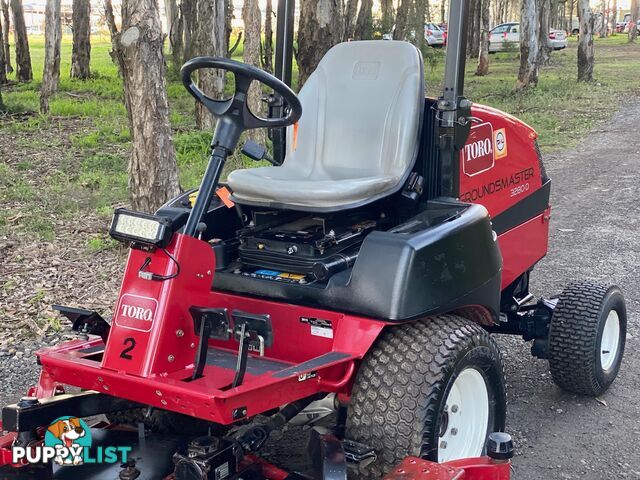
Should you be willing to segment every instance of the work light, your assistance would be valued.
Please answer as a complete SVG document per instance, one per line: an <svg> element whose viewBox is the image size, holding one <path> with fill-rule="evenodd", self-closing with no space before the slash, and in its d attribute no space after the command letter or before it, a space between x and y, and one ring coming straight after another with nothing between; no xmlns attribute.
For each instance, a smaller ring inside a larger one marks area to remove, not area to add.
<svg viewBox="0 0 640 480"><path fill-rule="evenodd" d="M169 243L173 233L170 220L166 218L144 213L129 210L122 208L115 210L109 233L116 240L129 243L140 246L165 248Z"/></svg>

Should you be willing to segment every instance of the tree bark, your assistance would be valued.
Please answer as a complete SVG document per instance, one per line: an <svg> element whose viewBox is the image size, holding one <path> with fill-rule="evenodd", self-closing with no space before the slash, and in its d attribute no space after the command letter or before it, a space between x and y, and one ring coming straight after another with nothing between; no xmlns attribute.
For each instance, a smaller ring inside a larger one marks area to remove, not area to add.
<svg viewBox="0 0 640 480"><path fill-rule="evenodd" d="M522 0L520 28L520 66L516 86L516 90L521 90L531 86L537 85L538 77L538 21L536 5L536 0Z"/></svg>
<svg viewBox="0 0 640 480"><path fill-rule="evenodd" d="M105 14L106 22L108 26L110 32L111 38L118 33L118 32L113 11L112 0L105 0Z"/></svg>
<svg viewBox="0 0 640 480"><path fill-rule="evenodd" d="M590 9L589 0L578 0L578 14L580 22L580 35L578 41L577 63L578 69L578 81L593 81L594 56L594 49L593 34L594 20Z"/></svg>
<svg viewBox="0 0 640 480"><path fill-rule="evenodd" d="M9 37L10 23L9 0L0 0L2 11L2 15L4 23L4 28L3 35L1 40L3 44L6 73L8 74L13 72L13 68L11 62L11 58Z"/></svg>
<svg viewBox="0 0 640 480"><path fill-rule="evenodd" d="M90 0L73 0L72 22L73 24L73 41L71 71L70 77L85 80L90 77L90 60L91 48L90 37L91 33L90 16L91 7Z"/></svg>
<svg viewBox="0 0 640 480"><path fill-rule="evenodd" d="M225 34L225 9L224 0L197 0L194 20L195 24L194 39L191 50L192 56L213 56L224 57L227 53ZM220 70L204 69L197 73L197 86L210 97L220 99L223 95L225 83L224 73ZM200 102L196 102L196 123L201 130L213 130L215 123L215 118Z"/></svg>
<svg viewBox="0 0 640 480"><path fill-rule="evenodd" d="M394 20L393 15L393 0L381 0L381 25L383 33L388 33L392 32Z"/></svg>
<svg viewBox="0 0 640 480"><path fill-rule="evenodd" d="M617 4L617 0L612 0L611 4L610 21L610 27L612 34L616 34L617 15L617 11L618 7Z"/></svg>
<svg viewBox="0 0 640 480"><path fill-rule="evenodd" d="M60 77L60 59L61 39L62 35L61 30L61 0L47 0L45 11L45 56L43 76L40 95L40 112L44 114L49 114L49 99L51 95L57 91Z"/></svg>
<svg viewBox="0 0 640 480"><path fill-rule="evenodd" d="M0 45L0 85L7 83L7 70L5 58L5 50L3 45ZM3 30L3 23L0 17L0 40L4 39Z"/></svg>
<svg viewBox="0 0 640 480"><path fill-rule="evenodd" d="M298 88L301 88L314 70L326 52L334 45L340 42L344 34L344 25L341 13L343 8L342 0L302 0L301 4L298 34L298 49L296 57L299 69Z"/></svg>
<svg viewBox="0 0 640 480"><path fill-rule="evenodd" d="M346 4L344 12L344 33L343 40L346 41L352 40L355 34L355 28L357 17L358 8L359 0L346 0Z"/></svg>
<svg viewBox="0 0 640 480"><path fill-rule="evenodd" d="M441 0L440 11L441 23L447 23L446 12L446 0Z"/></svg>
<svg viewBox="0 0 640 480"><path fill-rule="evenodd" d="M550 0L538 0L539 33L538 40L539 52L537 61L539 66L548 64L551 50L549 46L550 16L550 11L551 5Z"/></svg>
<svg viewBox="0 0 640 480"><path fill-rule="evenodd" d="M467 55L471 58L478 58L480 47L480 38L481 32L480 26L481 0L469 0L469 16L467 34Z"/></svg>
<svg viewBox="0 0 640 480"><path fill-rule="evenodd" d="M13 13L14 33L16 55L17 77L18 81L23 82L28 82L33 79L33 75L27 33L22 2L21 0L11 0L11 9Z"/></svg>
<svg viewBox="0 0 640 480"><path fill-rule="evenodd" d="M176 0L164 0L165 14L166 21L167 27L166 34L167 38L171 39L171 33L173 29L174 22L176 21L178 14L178 10Z"/></svg>
<svg viewBox="0 0 640 480"><path fill-rule="evenodd" d="M476 76L486 76L489 72L489 40L490 18L490 0L482 0L481 9L481 30L480 45L478 61L476 72Z"/></svg>
<svg viewBox="0 0 640 480"><path fill-rule="evenodd" d="M395 28L393 34L393 40L405 40L407 32L407 27L409 12L411 5L411 0L401 0L396 13L396 17Z"/></svg>
<svg viewBox="0 0 640 480"><path fill-rule="evenodd" d="M638 18L638 0L631 0L631 11L630 9L631 17L631 25L628 34L629 42L635 42L637 38L638 34L637 24Z"/></svg>
<svg viewBox="0 0 640 480"><path fill-rule="evenodd" d="M225 0L225 40L228 50L227 57L230 59L235 48L230 48L232 31L233 31L232 22L234 18L234 7L233 0ZM238 44L240 39L238 39Z"/></svg>
<svg viewBox="0 0 640 480"><path fill-rule="evenodd" d="M129 192L133 208L140 211L153 212L169 199L177 195L180 191L175 151L170 123L163 53L163 37L157 0L122 0L122 32L115 35L113 42L121 57L125 103L128 114L132 140L132 151L129 163Z"/></svg>
<svg viewBox="0 0 640 480"><path fill-rule="evenodd" d="M261 15L258 0L244 0L242 12L244 27L243 62L260 68L261 64L260 52L261 42ZM247 103L250 111L255 115L263 118L266 116L262 111L262 90L260 82L254 81L250 86L247 98ZM265 143L265 133L264 129L255 129L247 131L247 136L257 143L261 145Z"/></svg>
<svg viewBox="0 0 640 480"><path fill-rule="evenodd" d="M361 0L361 3L356 22L354 37L357 40L366 40L372 38L372 26L373 20L372 16L373 0ZM329 0L324 0L329 3Z"/></svg>
<svg viewBox="0 0 640 480"><path fill-rule="evenodd" d="M184 40L183 63L195 56L194 52L193 45L197 40L197 31L198 26L196 23L197 10L199 1L195 0L182 0L181 5L184 22ZM211 0L202 0L206 3Z"/></svg>
<svg viewBox="0 0 640 480"><path fill-rule="evenodd" d="M273 71L273 25L272 21L273 15L273 11L272 0L266 0L265 19L265 31L264 54L263 69L271 73Z"/></svg>
<svg viewBox="0 0 640 480"><path fill-rule="evenodd" d="M178 75L183 63L184 53L184 44L183 40L184 32L184 19L181 13L181 6L175 5L174 17L169 34L169 41L171 45L172 65L173 71L175 75Z"/></svg>
<svg viewBox="0 0 640 480"><path fill-rule="evenodd" d="M421 52L425 46L425 27L426 5L426 0L415 0L414 7L415 5L415 16L413 28L415 31L415 44Z"/></svg>

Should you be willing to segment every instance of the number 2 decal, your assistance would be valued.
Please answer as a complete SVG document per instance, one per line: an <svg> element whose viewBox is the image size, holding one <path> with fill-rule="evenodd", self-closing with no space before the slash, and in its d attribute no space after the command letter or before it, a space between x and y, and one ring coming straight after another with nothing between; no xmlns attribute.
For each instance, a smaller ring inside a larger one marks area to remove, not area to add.
<svg viewBox="0 0 640 480"><path fill-rule="evenodd" d="M130 352L135 348L136 344L136 340L132 337L128 337L124 340L123 344L127 347L121 352L120 357L127 360L132 360L132 356L128 353Z"/></svg>

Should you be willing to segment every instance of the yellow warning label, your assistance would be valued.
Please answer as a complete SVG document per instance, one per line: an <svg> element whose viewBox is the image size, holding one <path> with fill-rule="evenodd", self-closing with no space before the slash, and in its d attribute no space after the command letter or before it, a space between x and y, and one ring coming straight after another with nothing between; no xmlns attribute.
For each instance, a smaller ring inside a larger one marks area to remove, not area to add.
<svg viewBox="0 0 640 480"><path fill-rule="evenodd" d="M282 278L285 278L293 280L300 280L305 278L305 275L292 273L282 273L278 275L278 276Z"/></svg>

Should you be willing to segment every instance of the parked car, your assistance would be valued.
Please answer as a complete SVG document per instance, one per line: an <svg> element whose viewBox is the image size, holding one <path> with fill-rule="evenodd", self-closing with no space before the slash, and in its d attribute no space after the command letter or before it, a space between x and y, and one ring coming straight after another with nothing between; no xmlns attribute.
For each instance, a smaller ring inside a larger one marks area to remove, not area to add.
<svg viewBox="0 0 640 480"><path fill-rule="evenodd" d="M489 41L489 52L492 53L517 48L520 40L520 27L519 23L512 22L499 25L490 30ZM567 37L564 31L555 29L551 29L549 35L548 42L548 46L556 51L567 47Z"/></svg>
<svg viewBox="0 0 640 480"><path fill-rule="evenodd" d="M425 23L425 40L428 46L435 47L443 47L446 43L446 34L436 24L432 23ZM393 40L393 33L386 33L382 35L382 40ZM415 31L409 31L406 38L411 40L415 39Z"/></svg>
<svg viewBox="0 0 640 480"><path fill-rule="evenodd" d="M425 26L425 39L428 45L432 47L443 47L445 44L445 34L436 24L432 23L426 23Z"/></svg>
<svg viewBox="0 0 640 480"><path fill-rule="evenodd" d="M444 44L446 47L447 43L448 27L446 23L441 23L437 26L442 30L444 39Z"/></svg>

